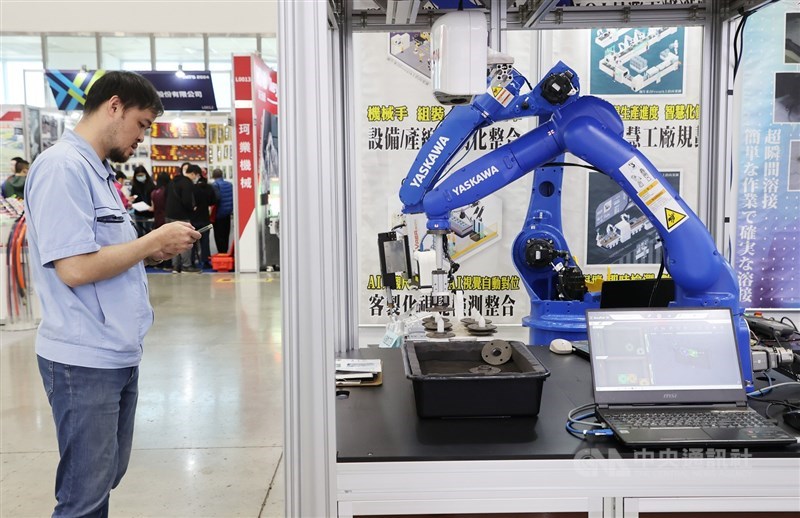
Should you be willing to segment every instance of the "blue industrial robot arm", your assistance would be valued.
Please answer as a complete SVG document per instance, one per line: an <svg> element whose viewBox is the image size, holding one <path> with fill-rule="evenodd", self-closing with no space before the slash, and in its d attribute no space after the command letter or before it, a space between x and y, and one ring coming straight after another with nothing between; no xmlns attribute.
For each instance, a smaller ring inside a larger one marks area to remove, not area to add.
<svg viewBox="0 0 800 518"><path fill-rule="evenodd" d="M739 303L739 289L733 270L717 249L708 231L691 209L645 156L623 138L623 123L613 106L599 98L559 95L547 82L550 75L533 90L540 98L526 101L544 113L551 112L552 116L530 132L474 161L437 183L446 164L440 161L436 175L423 177L413 197L401 197L408 213L423 209L428 219L428 228L434 235L434 249L440 254L443 235L450 230L449 215L451 210L468 205L496 191L567 152L572 153L614 179L653 224L662 239L665 266L674 280L676 288L674 306L729 307L735 316L742 370L748 384L753 384L748 334ZM543 268L529 253L535 238L518 239L514 242L514 257L533 299L531 274ZM584 300L571 301L573 316L565 319L560 313L557 320L570 320L579 322L579 334L585 336L584 309L595 301L588 294ZM487 117L469 128L460 128L461 145L474 130L495 120ZM443 124L430 140L445 138L451 126ZM570 84L577 86L577 78L571 70ZM560 174L558 184L550 187L560 195ZM534 224L531 229L523 229L523 235L530 231L539 232ZM453 146L448 150L450 159L457 149ZM564 90L564 84L555 84L557 91ZM532 310L532 317L543 317Z"/></svg>
<svg viewBox="0 0 800 518"><path fill-rule="evenodd" d="M422 200L442 178L447 167L455 155L475 132L498 121L531 116L551 117L555 106L543 98L542 93L543 85L547 84L547 79L525 94L520 93L527 81L517 70L511 69L498 80L497 73L489 76L487 93L477 96L470 105L454 107L436 129L431 137L424 143L401 186L400 193L404 213L423 213ZM565 78L557 83L571 89L562 104L571 103L580 86L573 70L559 61L548 74L546 78ZM555 84L555 79L550 81Z"/></svg>

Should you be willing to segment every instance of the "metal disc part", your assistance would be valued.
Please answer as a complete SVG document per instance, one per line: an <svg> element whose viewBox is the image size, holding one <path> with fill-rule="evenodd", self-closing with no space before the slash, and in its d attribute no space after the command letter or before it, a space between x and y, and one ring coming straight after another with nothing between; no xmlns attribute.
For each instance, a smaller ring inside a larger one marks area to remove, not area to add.
<svg viewBox="0 0 800 518"><path fill-rule="evenodd" d="M465 318L461 319L461 323L465 325L466 326L474 324L478 324L478 321L470 317ZM485 323L488 325L492 322L490 319L485 319Z"/></svg>
<svg viewBox="0 0 800 518"><path fill-rule="evenodd" d="M512 347L507 341L497 339L489 342L484 345L481 352L481 356L485 362L491 365L501 365L506 363L512 358Z"/></svg>
<svg viewBox="0 0 800 518"><path fill-rule="evenodd" d="M477 324L471 324L467 325L467 329L471 332L475 332L479 333L484 332L491 332L496 330L497 326L488 323L483 328Z"/></svg>
<svg viewBox="0 0 800 518"><path fill-rule="evenodd" d="M438 327L437 323L436 322L432 322L430 323L424 323L423 326L426 330L431 331L437 331ZM452 324L448 322L445 322L443 327L444 331L448 331L452 329Z"/></svg>
<svg viewBox="0 0 800 518"><path fill-rule="evenodd" d="M470 330L469 333L471 336L480 337L490 336L491 335L496 334L496 330L480 331L474 331Z"/></svg>
<svg viewBox="0 0 800 518"><path fill-rule="evenodd" d="M451 332L444 332L440 333L435 331L431 332L428 332L426 337L440 339L446 338L450 338L455 337L455 334Z"/></svg>
<svg viewBox="0 0 800 518"><path fill-rule="evenodd" d="M432 322L436 323L436 317L432 316L430 316L423 319L422 320L423 324L427 324ZM446 317L442 317L442 319L447 325L450 321L450 319Z"/></svg>
<svg viewBox="0 0 800 518"><path fill-rule="evenodd" d="M476 367L470 368L469 371L474 374L490 375L495 374L502 372L500 368L499 368L484 364Z"/></svg>

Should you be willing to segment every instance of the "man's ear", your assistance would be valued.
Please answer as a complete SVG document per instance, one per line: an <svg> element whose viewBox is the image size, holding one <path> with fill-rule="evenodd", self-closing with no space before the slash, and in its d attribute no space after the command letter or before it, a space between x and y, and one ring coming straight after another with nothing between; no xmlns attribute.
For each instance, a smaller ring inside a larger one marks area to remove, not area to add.
<svg viewBox="0 0 800 518"><path fill-rule="evenodd" d="M122 112L124 108L123 104L120 98L116 94L107 100L107 110L109 115L113 117L118 113L116 112Z"/></svg>

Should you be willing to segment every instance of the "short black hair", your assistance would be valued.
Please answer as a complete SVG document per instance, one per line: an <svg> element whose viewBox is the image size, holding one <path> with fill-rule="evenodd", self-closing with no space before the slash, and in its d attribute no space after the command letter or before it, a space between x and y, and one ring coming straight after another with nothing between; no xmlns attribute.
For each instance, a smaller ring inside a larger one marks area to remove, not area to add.
<svg viewBox="0 0 800 518"><path fill-rule="evenodd" d="M213 170L212 174L212 178L216 179L221 178L223 178L223 172L221 169L217 168Z"/></svg>
<svg viewBox="0 0 800 518"><path fill-rule="evenodd" d="M88 115L96 111L105 102L115 95L119 97L123 104L124 109L135 108L142 110L151 110L158 116L162 115L164 111L162 103L154 86L146 78L134 72L124 71L109 71L97 80L88 91L84 107L84 113Z"/></svg>
<svg viewBox="0 0 800 518"><path fill-rule="evenodd" d="M169 174L170 173L162 172L157 175L156 179L156 183L157 187L162 187L167 185L171 182L171 178Z"/></svg>
<svg viewBox="0 0 800 518"><path fill-rule="evenodd" d="M28 169L30 165L29 162L23 159L19 159L16 161L15 168L15 173L21 173L23 170Z"/></svg>
<svg viewBox="0 0 800 518"><path fill-rule="evenodd" d="M201 167L195 164L189 164L189 165L186 171L186 174L190 173L195 174L202 176L202 171Z"/></svg>
<svg viewBox="0 0 800 518"><path fill-rule="evenodd" d="M20 161L24 160L24 158L17 156L12 158L11 157L11 161L17 162Z"/></svg>

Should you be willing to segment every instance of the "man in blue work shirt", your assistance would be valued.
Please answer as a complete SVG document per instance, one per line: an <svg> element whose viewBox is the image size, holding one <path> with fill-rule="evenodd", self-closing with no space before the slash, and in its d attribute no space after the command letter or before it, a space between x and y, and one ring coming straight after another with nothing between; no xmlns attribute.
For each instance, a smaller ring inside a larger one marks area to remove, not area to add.
<svg viewBox="0 0 800 518"><path fill-rule="evenodd" d="M125 474L131 452L135 409L138 395L138 371L143 339L153 320L144 263L157 264L191 247L201 235L187 222L170 223L138 239L134 226L117 193L109 161L124 162L130 158L163 107L153 86L140 75L129 72L110 72L101 77L88 92L81 122L35 160L25 186L25 205L33 277L42 305L42 320L35 341L39 367L56 426L60 457L56 478L56 505L53 516L108 517L110 492Z"/></svg>

